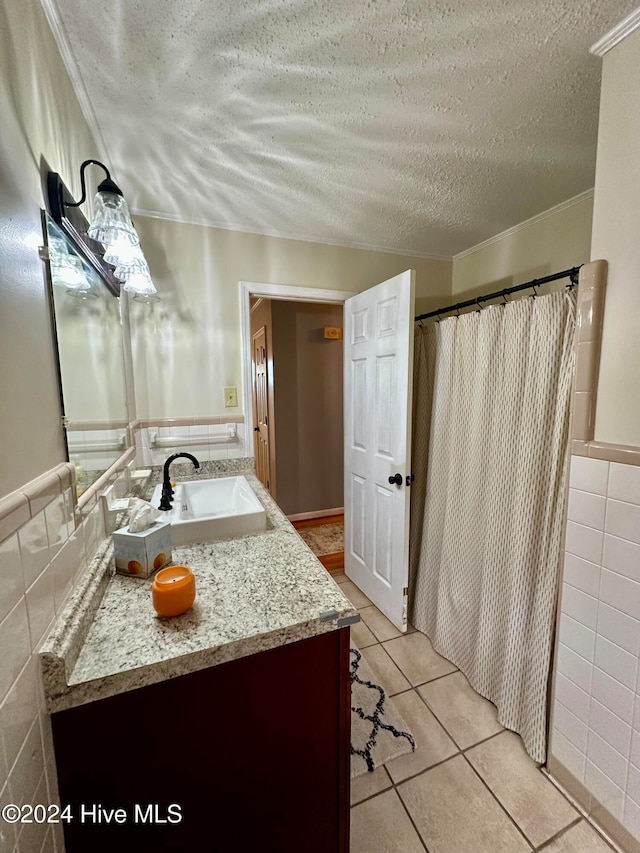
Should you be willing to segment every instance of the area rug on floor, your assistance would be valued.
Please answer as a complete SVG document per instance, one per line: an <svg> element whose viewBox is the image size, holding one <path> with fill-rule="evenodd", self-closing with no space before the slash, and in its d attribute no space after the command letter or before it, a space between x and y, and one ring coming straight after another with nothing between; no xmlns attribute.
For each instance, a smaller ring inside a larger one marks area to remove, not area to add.
<svg viewBox="0 0 640 853"><path fill-rule="evenodd" d="M316 556L323 556L344 551L344 526L343 522L333 522L335 523L323 524L313 527L301 528L297 530L299 534L304 540Z"/></svg>
<svg viewBox="0 0 640 853"><path fill-rule="evenodd" d="M350 670L352 684L351 707L351 779L359 776L403 754L415 751L416 746L415 741L406 724L392 700L378 683L359 650L351 645Z"/></svg>

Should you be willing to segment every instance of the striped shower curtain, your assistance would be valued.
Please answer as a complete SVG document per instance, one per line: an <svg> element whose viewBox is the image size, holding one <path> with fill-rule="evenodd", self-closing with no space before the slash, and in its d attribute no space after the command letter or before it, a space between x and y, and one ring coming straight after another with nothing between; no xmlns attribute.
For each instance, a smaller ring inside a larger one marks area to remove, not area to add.
<svg viewBox="0 0 640 853"><path fill-rule="evenodd" d="M446 320L417 331L413 463L417 487L412 498L411 561L412 623L429 636L435 649L458 666L475 690L497 706L500 724L519 733L534 761L545 762L547 694L559 573L566 474L570 391L573 369L574 295L562 292L535 298L526 298Z"/></svg>

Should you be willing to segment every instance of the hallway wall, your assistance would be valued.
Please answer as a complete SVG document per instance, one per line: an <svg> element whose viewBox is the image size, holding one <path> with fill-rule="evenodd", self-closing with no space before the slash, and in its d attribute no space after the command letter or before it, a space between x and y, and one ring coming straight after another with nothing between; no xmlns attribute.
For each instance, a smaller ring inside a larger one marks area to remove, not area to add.
<svg viewBox="0 0 640 853"><path fill-rule="evenodd" d="M343 327L343 306L272 300L272 309L275 399L277 501L286 514L304 513L344 507L343 467L343 341L323 338L323 326Z"/></svg>

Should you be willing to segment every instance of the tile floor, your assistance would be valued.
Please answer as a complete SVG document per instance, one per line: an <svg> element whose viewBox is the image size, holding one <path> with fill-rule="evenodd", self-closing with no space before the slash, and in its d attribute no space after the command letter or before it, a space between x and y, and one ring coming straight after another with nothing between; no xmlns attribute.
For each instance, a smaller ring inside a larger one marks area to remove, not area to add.
<svg viewBox="0 0 640 853"><path fill-rule="evenodd" d="M499 725L495 706L477 694L457 668L434 651L427 636L413 629L403 636L343 573L334 578L359 610L363 622L352 627L352 638L390 695L416 738L417 752L400 757L351 782L351 853L516 853L542 850L548 853L610 853L611 848L548 780L526 753L520 737Z"/></svg>

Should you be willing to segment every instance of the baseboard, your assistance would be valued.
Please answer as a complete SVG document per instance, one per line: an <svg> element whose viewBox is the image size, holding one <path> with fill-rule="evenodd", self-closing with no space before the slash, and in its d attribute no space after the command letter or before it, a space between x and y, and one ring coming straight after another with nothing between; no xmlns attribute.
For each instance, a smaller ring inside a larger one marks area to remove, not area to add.
<svg viewBox="0 0 640 853"><path fill-rule="evenodd" d="M565 795L592 826L615 850L621 853L640 853L640 844L623 824L606 809L589 790L566 769L554 756L549 755L546 767L541 770L553 784Z"/></svg>
<svg viewBox="0 0 640 853"><path fill-rule="evenodd" d="M336 552L336 553L318 556L319 560L326 569L331 573L343 572L344 566L344 552Z"/></svg>
<svg viewBox="0 0 640 853"><path fill-rule="evenodd" d="M311 519L322 518L330 516L340 515L344 515L344 506L335 508L288 515L287 517L290 522Z"/></svg>

